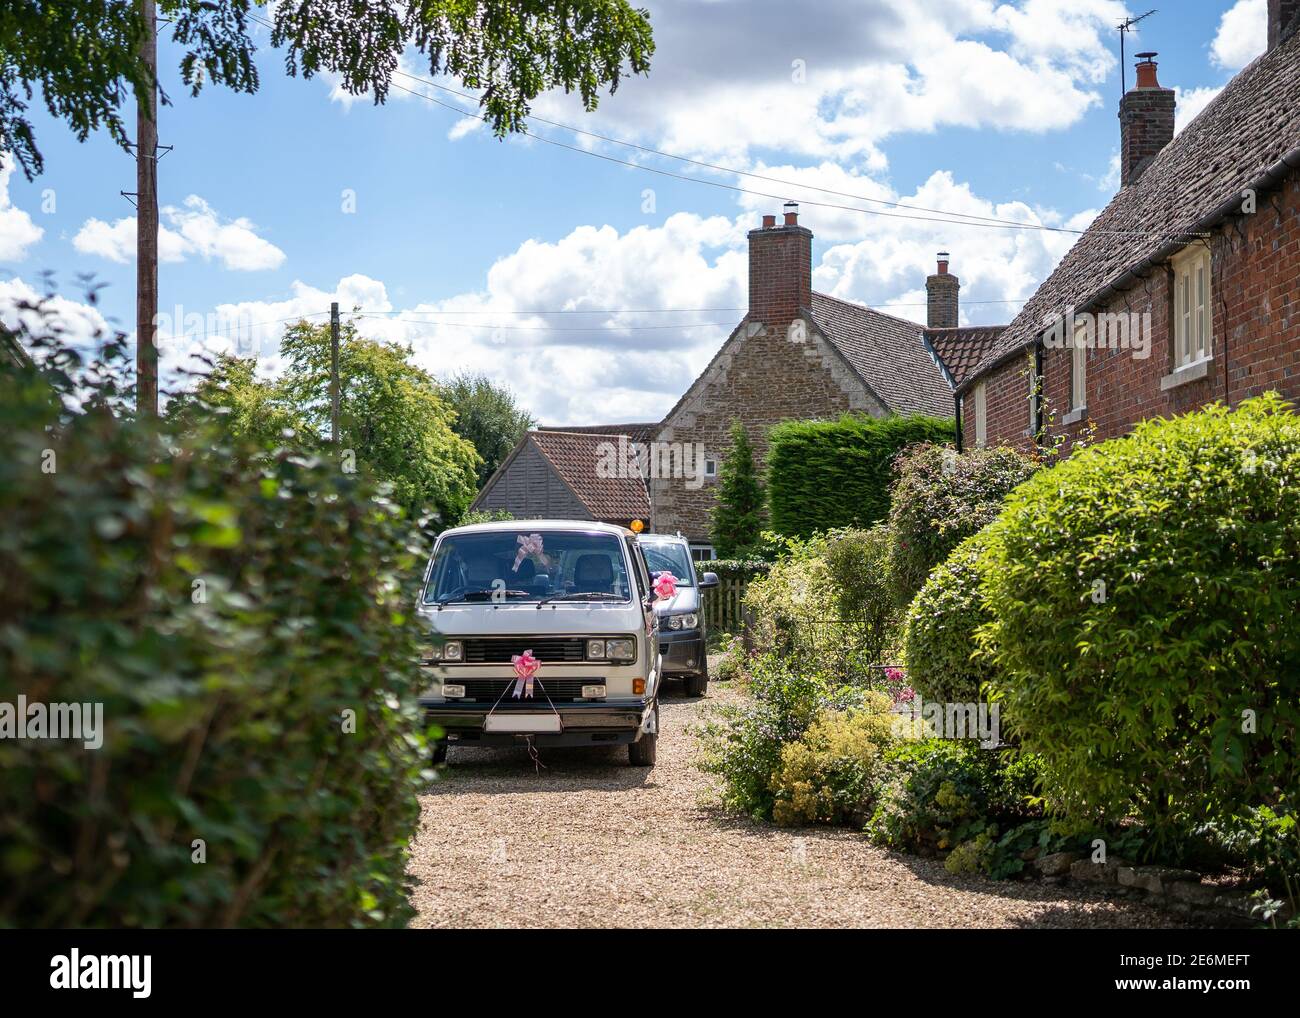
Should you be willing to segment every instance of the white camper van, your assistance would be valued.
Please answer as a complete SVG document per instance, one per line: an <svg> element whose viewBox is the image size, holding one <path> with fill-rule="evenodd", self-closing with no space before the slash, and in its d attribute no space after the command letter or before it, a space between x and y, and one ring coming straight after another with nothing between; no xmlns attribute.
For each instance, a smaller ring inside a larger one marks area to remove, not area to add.
<svg viewBox="0 0 1300 1018"><path fill-rule="evenodd" d="M440 534L425 574L418 614L430 633L424 663L430 682L420 701L428 719L445 733L436 746L434 761L444 759L447 747L528 744L539 746L627 744L632 766L654 766L656 753L661 662L651 579L635 532L621 527L585 521L507 521L453 528Z"/></svg>

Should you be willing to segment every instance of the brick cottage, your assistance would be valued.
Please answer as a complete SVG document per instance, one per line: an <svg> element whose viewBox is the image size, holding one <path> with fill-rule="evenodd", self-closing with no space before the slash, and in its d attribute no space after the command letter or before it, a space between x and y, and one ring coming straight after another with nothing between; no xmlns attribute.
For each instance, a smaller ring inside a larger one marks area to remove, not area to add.
<svg viewBox="0 0 1300 1018"><path fill-rule="evenodd" d="M1154 54L1140 54L1136 84L1121 101L1121 189L1008 327L926 336L959 402L962 442L970 445L1005 444L1022 447L1060 438L1067 450L1086 428L1097 440L1122 435L1144 418L1181 414L1220 399L1229 405L1270 390L1300 399L1300 0L1268 0L1268 51L1237 75L1175 139L1175 95L1159 84Z"/></svg>

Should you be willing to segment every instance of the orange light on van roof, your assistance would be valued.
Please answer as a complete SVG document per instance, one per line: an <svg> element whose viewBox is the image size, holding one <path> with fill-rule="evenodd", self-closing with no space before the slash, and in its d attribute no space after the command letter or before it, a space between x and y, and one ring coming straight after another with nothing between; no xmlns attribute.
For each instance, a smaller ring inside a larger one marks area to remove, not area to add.
<svg viewBox="0 0 1300 1018"><path fill-rule="evenodd" d="M630 529L635 533L640 533L644 530L645 526L644 522L639 519L633 519L630 524Z"/></svg>

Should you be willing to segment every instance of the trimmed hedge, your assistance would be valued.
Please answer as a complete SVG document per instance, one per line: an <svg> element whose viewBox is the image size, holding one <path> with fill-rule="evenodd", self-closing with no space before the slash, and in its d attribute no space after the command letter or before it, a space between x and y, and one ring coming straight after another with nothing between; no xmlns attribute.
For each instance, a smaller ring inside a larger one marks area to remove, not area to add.
<svg viewBox="0 0 1300 1018"><path fill-rule="evenodd" d="M0 925L25 927L400 926L408 916L405 869L408 843L417 828L426 749L417 704L419 639L408 613L410 584L420 567L416 533L363 475L344 473L326 459L233 444L217 426L187 434L110 412L118 397L76 370L76 358L63 351L67 375L0 371L0 518L0 701L103 705L102 748L74 741L0 739L0 903ZM35 392L73 392L78 377L91 404L86 411L60 414Z"/></svg>
<svg viewBox="0 0 1300 1018"><path fill-rule="evenodd" d="M1037 462L1008 447L970 449L960 454L950 447L925 444L903 451L894 463L897 477L891 492L890 525L895 537L891 553L889 572L895 600L904 607L914 598L932 571L965 539L980 531L1000 514L1007 495L1040 468Z"/></svg>
<svg viewBox="0 0 1300 1018"><path fill-rule="evenodd" d="M980 592L980 574L977 565L986 539L982 533L965 540L932 573L909 607L903 623L903 650L909 683L926 700L949 703L970 703L980 700L980 687L994 675L989 660L979 652L975 631L990 619Z"/></svg>
<svg viewBox="0 0 1300 1018"><path fill-rule="evenodd" d="M1068 815L1106 820L1135 816L1162 834L1259 805L1276 805L1300 784L1300 526L1300 420L1275 393L1227 409L1219 405L1170 420L1147 420L1128 437L1101 443L1032 478L1012 496L1001 519L989 528L989 547L980 563L982 589L993 618L980 637L997 658L990 688L1006 704L1002 715L1025 749L1042 755L1052 799Z"/></svg>
<svg viewBox="0 0 1300 1018"><path fill-rule="evenodd" d="M866 528L885 519L889 512L889 493L894 459L902 448L921 442L946 442L954 439L953 421L920 415L878 418L847 414L836 421L784 421L771 428L767 455L769 515L772 529L786 536L807 537L817 532L846 527Z"/></svg>

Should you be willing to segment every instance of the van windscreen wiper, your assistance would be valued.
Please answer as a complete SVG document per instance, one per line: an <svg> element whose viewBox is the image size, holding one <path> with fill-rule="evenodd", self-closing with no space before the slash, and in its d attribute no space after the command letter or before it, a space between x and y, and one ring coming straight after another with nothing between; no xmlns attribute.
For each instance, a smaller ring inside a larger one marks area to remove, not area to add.
<svg viewBox="0 0 1300 1018"><path fill-rule="evenodd" d="M562 601L600 600L612 600L621 602L627 600L625 596L606 592L572 592L567 594L553 595L545 598L538 602L538 607L548 603Z"/></svg>

